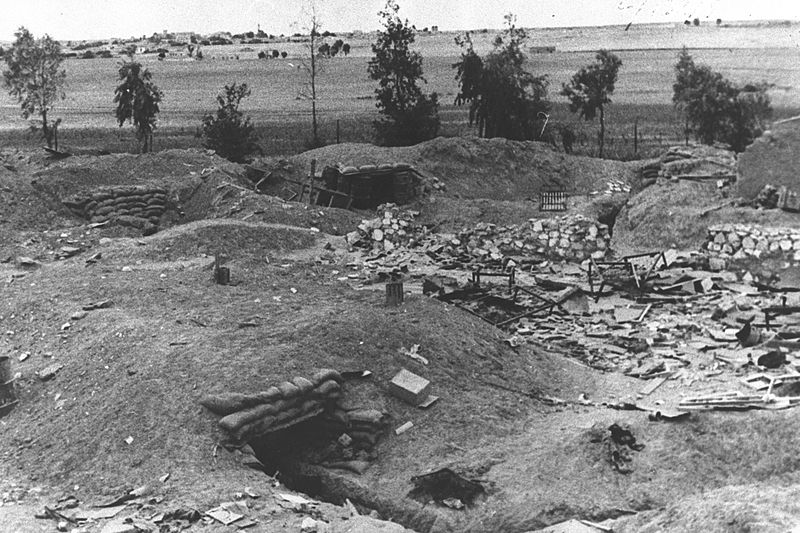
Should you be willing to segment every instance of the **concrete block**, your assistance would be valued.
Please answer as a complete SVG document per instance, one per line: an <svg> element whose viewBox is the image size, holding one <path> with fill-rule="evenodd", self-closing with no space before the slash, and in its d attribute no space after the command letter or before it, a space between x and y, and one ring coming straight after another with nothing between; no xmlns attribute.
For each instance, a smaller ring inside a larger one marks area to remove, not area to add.
<svg viewBox="0 0 800 533"><path fill-rule="evenodd" d="M405 369L401 369L392 379L389 384L389 389L392 394L402 400L408 403L416 406L423 402L427 397L430 386L430 382L426 379L411 372Z"/></svg>

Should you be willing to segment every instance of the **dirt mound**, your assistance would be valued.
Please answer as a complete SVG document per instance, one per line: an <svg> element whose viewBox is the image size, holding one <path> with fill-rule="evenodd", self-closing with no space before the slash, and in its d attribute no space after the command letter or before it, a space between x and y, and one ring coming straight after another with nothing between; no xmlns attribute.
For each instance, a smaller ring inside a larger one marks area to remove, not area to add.
<svg viewBox="0 0 800 533"><path fill-rule="evenodd" d="M371 369L374 378L354 386L354 402L388 411L395 426L412 419L418 428L403 438L387 436L382 455L390 456L413 448L418 459L405 465L391 491L405 492L404 479L441 463L442 435L459 448L486 439L474 430L475 419L490 415L486 422L491 434L511 432L518 414L536 406L535 401L521 407L519 395L487 384L492 381L524 391L578 390L575 376L557 371L562 363L546 360L531 353L523 357L501 344L500 332L466 313L422 297L413 298L400 310L385 309L381 293L352 291L335 279L334 266L275 261L262 269L236 271L240 286L215 286L202 264L162 265L129 261L133 257L116 256L111 242L98 263L88 269L80 258L45 266L6 289L6 298L16 312L3 323L13 333L4 337L13 356L21 405L5 418L0 443L6 451L3 462L4 475L65 487L79 486L78 498L113 492L121 487L152 483L165 473L172 473L169 490L191 495L197 501L209 501L232 486L221 482L215 472L235 468L236 456L215 451L215 443L224 437L216 427L216 417L200 408L198 398L206 393L259 391L284 378L312 373L313 368L331 366L344 370ZM404 365L429 378L443 399L434 411L422 413L385 395L388 379ZM171 242L191 253L196 248L179 242L187 232L184 227L144 240L144 249ZM420 367L397 350L418 343L432 364ZM70 320L70 316L91 302L111 300L111 307L93 310L82 318ZM55 364L61 367L48 382L36 378L36 372ZM194 236L203 236L212 225L192 225Z"/></svg>
<svg viewBox="0 0 800 533"><path fill-rule="evenodd" d="M797 216L777 210L759 210L746 207L731 207L731 200L721 193L714 183L697 182L681 180L675 181L659 180L655 184L632 196L616 218L611 246L614 250L622 252L646 251L673 247L679 249L698 249L705 241L709 227L720 223L748 223L775 226L797 227L800 223Z"/></svg>
<svg viewBox="0 0 800 533"><path fill-rule="evenodd" d="M167 151L142 154L116 154L97 156L85 155L72 157L52 163L46 168L34 173L33 185L59 199L90 192L102 187L140 185L155 185L163 187L178 188L185 186L185 183L208 174L215 170L239 176L242 172L240 166L206 151L194 150L167 150Z"/></svg>
<svg viewBox="0 0 800 533"><path fill-rule="evenodd" d="M385 148L367 144L347 144L331 145L297 155L282 162L266 159L264 165L275 170L275 176L283 176L298 180L308 173L312 159L318 159L318 168L339 163L352 166L398 162L410 164L423 173L445 181L447 196L469 199L485 198L510 201L536 197L542 188L562 188L577 194L584 194L602 188L604 183L616 180L628 183L634 178L633 166L624 163L563 154L542 143L512 141L500 138L486 139L471 137L444 138L440 137L411 147Z"/></svg>
<svg viewBox="0 0 800 533"><path fill-rule="evenodd" d="M737 193L743 197L752 201L766 185L778 187L784 186L796 192L800 192L800 186L797 178L800 165L800 120L792 120L774 126L771 130L766 132L752 144L739 156L738 167L740 177L737 187Z"/></svg>

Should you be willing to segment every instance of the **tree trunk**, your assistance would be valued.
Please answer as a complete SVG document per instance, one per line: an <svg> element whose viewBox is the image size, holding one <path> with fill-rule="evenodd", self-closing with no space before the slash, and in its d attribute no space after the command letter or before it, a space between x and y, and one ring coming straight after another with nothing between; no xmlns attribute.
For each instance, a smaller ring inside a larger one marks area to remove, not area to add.
<svg viewBox="0 0 800 533"><path fill-rule="evenodd" d="M604 125L604 109L602 105L599 108L600 131L599 136L599 157L603 159L605 126Z"/></svg>
<svg viewBox="0 0 800 533"><path fill-rule="evenodd" d="M47 110L41 110L42 124L42 129L48 148L53 148L52 139L52 134L49 127L47 117Z"/></svg>
<svg viewBox="0 0 800 533"><path fill-rule="evenodd" d="M311 81L312 103L312 121L313 139L314 147L319 147L318 127L316 109L316 65L315 34L317 30L317 25L315 20L312 24L311 39Z"/></svg>

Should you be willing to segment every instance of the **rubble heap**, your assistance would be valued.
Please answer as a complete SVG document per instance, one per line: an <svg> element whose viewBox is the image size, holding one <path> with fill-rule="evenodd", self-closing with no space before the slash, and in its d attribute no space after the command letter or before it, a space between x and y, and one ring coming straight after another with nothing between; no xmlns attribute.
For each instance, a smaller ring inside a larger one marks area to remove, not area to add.
<svg viewBox="0 0 800 533"><path fill-rule="evenodd" d="M499 261L507 257L528 257L535 256L541 259L572 260L580 262L591 257L598 259L605 257L609 250L610 235L608 226L578 214L548 219L530 219L527 223L520 225L499 226L495 224L480 223L471 228L466 228L456 234L441 234L429 233L426 228L414 224L414 217L419 213L412 211L402 211L391 203L378 208L379 218L362 221L357 231L348 234L348 244L377 252L391 252L401 248L421 247L429 257L439 262L458 261L464 263Z"/></svg>
<svg viewBox="0 0 800 533"><path fill-rule="evenodd" d="M753 226L740 224L722 224L709 227L707 241L703 247L710 256L720 258L724 260L736 260L748 257L760 258L771 257L782 258L786 261L796 263L800 262L800 228L772 227Z"/></svg>
<svg viewBox="0 0 800 533"><path fill-rule="evenodd" d="M373 250L374 252L391 251L398 247L412 246L415 242L414 235L419 233L422 228L413 226L413 220L419 213L415 211L403 210L394 204L383 204L377 208L378 218L363 220L359 225L357 231L352 232L347 235L347 240L349 244Z"/></svg>

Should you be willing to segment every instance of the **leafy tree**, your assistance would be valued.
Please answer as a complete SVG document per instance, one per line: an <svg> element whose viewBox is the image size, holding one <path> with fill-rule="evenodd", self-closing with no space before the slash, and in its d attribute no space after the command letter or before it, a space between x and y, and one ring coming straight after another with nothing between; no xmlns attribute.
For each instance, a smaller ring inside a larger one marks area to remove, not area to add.
<svg viewBox="0 0 800 533"><path fill-rule="evenodd" d="M242 100L250 95L251 91L246 83L238 85L234 83L224 87L224 93L218 94L216 98L218 105L217 114L206 114L203 119L204 146L215 151L219 155L234 162L243 163L247 156L257 149L254 130L249 117L245 117L239 108Z"/></svg>
<svg viewBox="0 0 800 533"><path fill-rule="evenodd" d="M379 143L386 145L410 145L435 137L438 132L440 121L438 115L438 94L425 95L419 86L419 82L425 82L422 67L423 59L420 53L409 50L415 39L416 28L406 21L402 21L397 14L399 8L395 0L387 0L385 7L379 14L382 19L384 29L378 33L376 41L372 46L373 57L368 63L368 71L372 79L379 83L376 91L377 107L384 118L374 122Z"/></svg>
<svg viewBox="0 0 800 533"><path fill-rule="evenodd" d="M740 152L765 130L766 123L771 116L772 110L767 92L770 87L767 83L750 83L740 87L707 66L695 64L687 49L683 47L678 57L678 61L675 66L676 80L673 86L673 104L684 113L687 133L693 132L698 140L705 144L712 144L717 141L730 145L733 150Z"/></svg>
<svg viewBox="0 0 800 533"><path fill-rule="evenodd" d="M606 50L600 50L596 55L596 62L580 69L572 78L570 84L563 84L561 94L570 100L570 110L577 113L587 121L592 120L599 114L600 129L599 136L599 157L603 157L605 126L605 105L611 103L610 96L614 91L619 69L622 65L622 61L614 54Z"/></svg>
<svg viewBox="0 0 800 533"><path fill-rule="evenodd" d="M342 51L346 57L347 56L350 54L351 47L349 43L344 43L342 46Z"/></svg>
<svg viewBox="0 0 800 533"><path fill-rule="evenodd" d="M6 52L4 57L8 70L3 72L4 83L10 94L21 106L23 118L27 120L32 115L38 114L40 117L42 133L48 147L57 149L56 138L56 124L49 121L48 114L57 100L65 98L64 87L67 73L61 67L63 59L60 44L47 35L37 40L26 28L22 27L15 34L16 40ZM38 129L36 125L31 125L32 129Z"/></svg>
<svg viewBox="0 0 800 533"><path fill-rule="evenodd" d="M153 141L153 132L156 127L156 116L159 112L159 105L163 95L159 88L153 83L151 72L133 59L133 50L129 48L127 52L128 60L123 60L118 71L118 78L120 83L115 90L114 102L117 104L116 117L120 127L127 121L131 122L135 128L141 151L144 153L152 151Z"/></svg>
<svg viewBox="0 0 800 533"><path fill-rule="evenodd" d="M548 82L545 75L535 76L524 69L525 57L523 49L527 36L525 30L515 26L515 17L510 14L505 17L507 28L494 40L494 49L482 59L474 50L470 34L455 39L462 48L461 60L453 65L460 90L455 100L457 106L468 102L470 124L475 124L481 137L501 137L518 140L538 139L540 135L539 127L540 117L548 111L549 105L546 100Z"/></svg>

